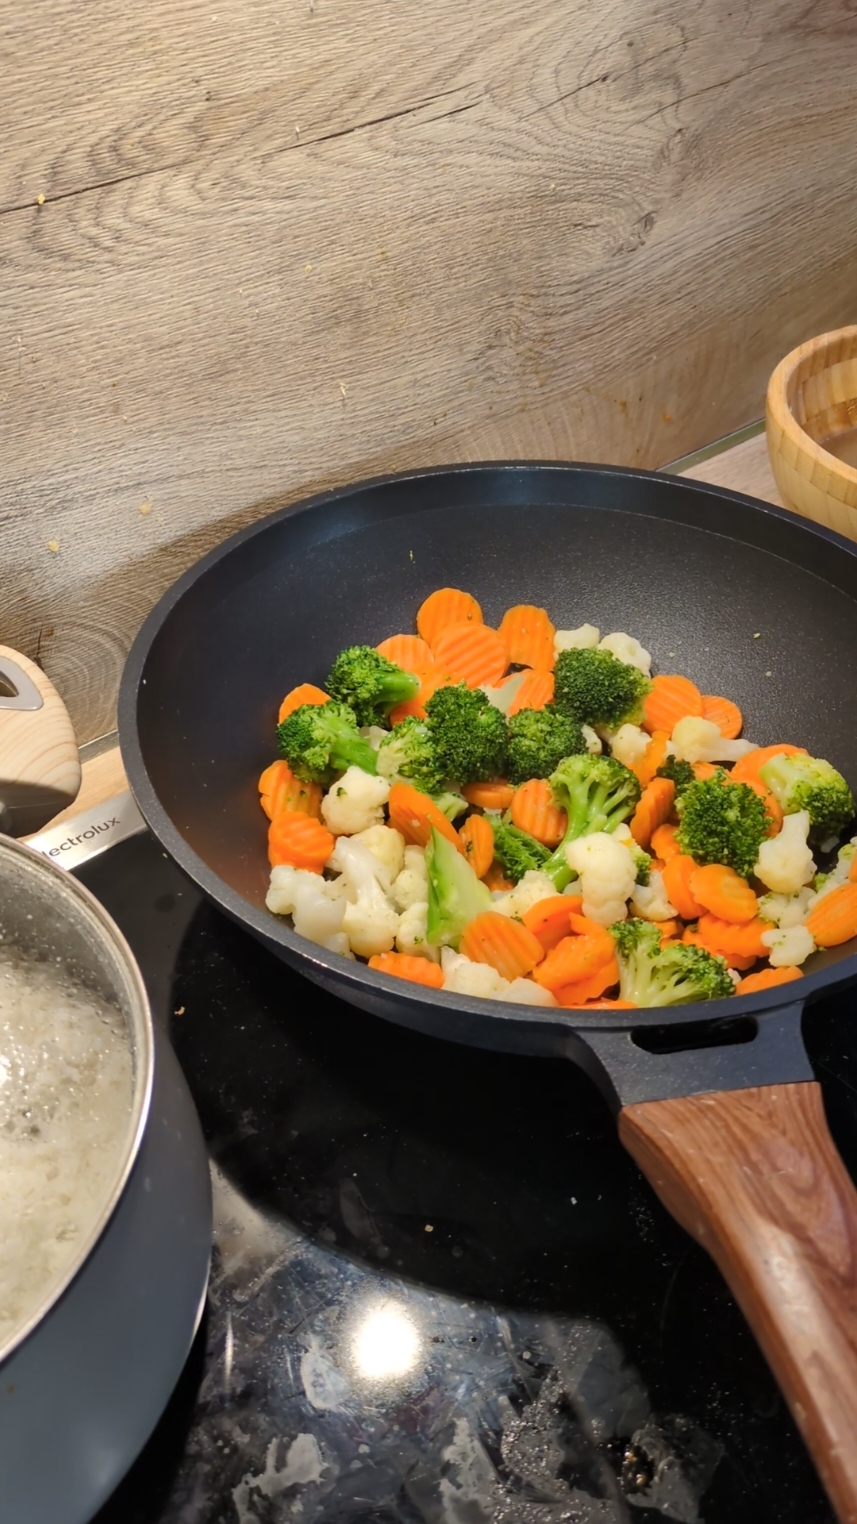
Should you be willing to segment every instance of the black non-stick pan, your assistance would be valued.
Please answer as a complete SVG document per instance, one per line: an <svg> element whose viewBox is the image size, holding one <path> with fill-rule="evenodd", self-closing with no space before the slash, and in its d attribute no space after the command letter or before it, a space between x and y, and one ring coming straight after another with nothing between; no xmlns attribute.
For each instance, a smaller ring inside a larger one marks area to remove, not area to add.
<svg viewBox="0 0 857 1524"><path fill-rule="evenodd" d="M589 622L636 635L652 652L657 670L684 672L705 691L724 692L740 703L749 736L761 744L791 740L830 760L857 784L857 546L770 506L699 484L641 472L549 463L446 468L364 483L277 514L228 540L181 579L149 616L128 659L119 703L123 759L141 811L167 851L223 910L312 979L340 997L389 1019L459 1043L568 1058L586 1068L618 1112L621 1137L667 1206L717 1260L776 1373L841 1519L857 1521L857 1195L834 1149L801 1038L801 1019L818 995L857 980L857 950L851 943L819 956L803 980L753 996L677 1009L615 1012L530 1009L411 987L311 945L263 908L269 866L255 780L275 754L275 713L282 694L301 680L320 682L342 647L413 628L414 612L430 590L449 582L473 591L491 623L515 602L544 604L561 628Z"/></svg>

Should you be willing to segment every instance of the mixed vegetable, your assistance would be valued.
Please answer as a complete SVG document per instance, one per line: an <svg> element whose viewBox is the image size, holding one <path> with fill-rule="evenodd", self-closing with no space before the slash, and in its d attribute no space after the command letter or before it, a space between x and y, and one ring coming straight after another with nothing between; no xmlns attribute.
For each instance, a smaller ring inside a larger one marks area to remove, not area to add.
<svg viewBox="0 0 857 1524"><path fill-rule="evenodd" d="M596 629L556 630L544 609L518 605L492 630L472 594L446 587L428 597L417 612L417 634L395 634L376 648L356 645L337 656L324 689L304 683L282 700L277 733L280 754L259 779L262 806L269 819L270 911L293 917L294 931L325 948L426 987L537 1005L626 1007L682 1004L751 992L798 978L812 952L857 937L857 835L839 849L830 873L820 872L813 852L832 853L856 811L849 785L832 764L788 743L760 747L741 737L743 715L729 698L703 694L687 676L651 673L651 655L631 636Z"/></svg>

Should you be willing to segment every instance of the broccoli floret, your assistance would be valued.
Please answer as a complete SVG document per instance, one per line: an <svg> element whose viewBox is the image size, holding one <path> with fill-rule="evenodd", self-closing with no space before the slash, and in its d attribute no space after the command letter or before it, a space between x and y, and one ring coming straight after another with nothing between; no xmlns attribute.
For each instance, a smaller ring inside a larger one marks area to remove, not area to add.
<svg viewBox="0 0 857 1524"><path fill-rule="evenodd" d="M331 701L323 705L302 705L277 726L277 736L280 751L297 777L306 782L316 782L327 788L337 775L353 765L374 776L377 770L375 750L359 735L355 713L347 704Z"/></svg>
<svg viewBox="0 0 857 1524"><path fill-rule="evenodd" d="M644 887L648 886L650 881L652 856L634 842L627 842L626 844L630 850L637 869L635 884Z"/></svg>
<svg viewBox="0 0 857 1524"><path fill-rule="evenodd" d="M680 818L678 841L682 852L692 857L699 865L724 864L746 878L752 874L770 823L763 801L747 784L732 782L721 768L711 779L694 781L680 796L676 805Z"/></svg>
<svg viewBox="0 0 857 1524"><path fill-rule="evenodd" d="M772 791L786 815L806 810L810 818L810 839L819 842L836 837L855 814L855 801L848 784L842 775L827 761L800 754L792 755L781 754L774 757L760 768L760 778Z"/></svg>
<svg viewBox="0 0 857 1524"><path fill-rule="evenodd" d="M550 855L548 849L526 832L510 824L492 820L495 855L512 881L517 884L527 871L541 869L547 861Z"/></svg>
<svg viewBox="0 0 857 1524"><path fill-rule="evenodd" d="M506 760L507 735L505 717L490 702L484 693L461 684L439 688L428 701L426 707L431 735L444 776L461 785L502 776Z"/></svg>
<svg viewBox="0 0 857 1524"><path fill-rule="evenodd" d="M491 892L476 876L471 866L453 844L433 828L425 853L428 881L427 941L430 945L457 947L465 927L479 914L493 907Z"/></svg>
<svg viewBox="0 0 857 1524"><path fill-rule="evenodd" d="M596 648L575 649L560 652L556 660L554 704L581 724L602 725L616 731L624 722L638 723L642 716L643 703L652 686L650 681L636 668L619 660L608 651Z"/></svg>
<svg viewBox="0 0 857 1524"><path fill-rule="evenodd" d="M374 648L367 646L353 646L340 653L334 662L327 680L326 688L333 698L352 706L359 726L367 726L383 722L392 707L415 696L420 686L419 678L405 671L379 654Z"/></svg>
<svg viewBox="0 0 857 1524"><path fill-rule="evenodd" d="M445 775L440 765L428 724L414 717L408 717L394 727L381 741L377 755L377 770L380 775L391 779L404 778L426 793L434 794L442 789Z"/></svg>
<svg viewBox="0 0 857 1524"><path fill-rule="evenodd" d="M565 848L572 841L582 836L602 832L610 833L632 813L640 797L641 787L634 773L615 758L588 755L565 758L549 780L554 801L568 816L568 826L562 842L549 857L542 870L551 878L559 893L575 876L567 863Z"/></svg>
<svg viewBox="0 0 857 1524"><path fill-rule="evenodd" d="M447 789L432 795L433 802L450 822L454 822L458 816L470 808L468 802L458 791Z"/></svg>
<svg viewBox="0 0 857 1524"><path fill-rule="evenodd" d="M661 767L656 770L656 776L664 777L675 784L676 797L680 796L696 780L692 764L684 760L680 760L675 757L670 757Z"/></svg>
<svg viewBox="0 0 857 1524"><path fill-rule="evenodd" d="M539 710L525 709L510 717L508 724L508 776L515 785L534 778L548 778L565 757L588 752L587 742L581 727L575 719L559 710L552 703Z"/></svg>
<svg viewBox="0 0 857 1524"><path fill-rule="evenodd" d="M716 956L697 946L678 944L662 948L660 934L655 924L641 919L630 919L610 927L615 942L620 971L620 997L642 1007L668 1006L729 997L735 992L725 959Z"/></svg>

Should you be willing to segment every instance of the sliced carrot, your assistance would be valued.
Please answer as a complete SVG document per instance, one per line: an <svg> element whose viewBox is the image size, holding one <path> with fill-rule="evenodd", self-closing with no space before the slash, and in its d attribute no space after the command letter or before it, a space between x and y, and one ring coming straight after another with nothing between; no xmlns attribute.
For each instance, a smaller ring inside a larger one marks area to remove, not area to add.
<svg viewBox="0 0 857 1524"><path fill-rule="evenodd" d="M467 784L462 790L463 796L472 806L493 811L503 811L509 808L515 793L515 788L504 779Z"/></svg>
<svg viewBox="0 0 857 1524"><path fill-rule="evenodd" d="M653 852L664 862L679 854L681 850L677 840L677 827L671 824L663 824L653 831L650 845Z"/></svg>
<svg viewBox="0 0 857 1524"><path fill-rule="evenodd" d="M645 700L643 725L648 731L664 730L671 736L677 722L687 716L701 716L703 712L702 694L696 685L688 678L677 674L672 675L660 674L653 679L652 688Z"/></svg>
<svg viewBox="0 0 857 1524"><path fill-rule="evenodd" d="M391 724L395 725L405 718L411 716L421 719L427 718L426 705L433 694L440 687L453 684L458 680L436 663L431 666L416 673L420 680L420 686L415 696L397 705L390 711L389 718Z"/></svg>
<svg viewBox="0 0 857 1524"><path fill-rule="evenodd" d="M504 978L510 980L527 975L545 956L543 948L535 936L520 922L494 911L488 911L476 916L466 927L460 942L460 953L474 961L489 964Z"/></svg>
<svg viewBox="0 0 857 1524"><path fill-rule="evenodd" d="M553 991L561 986L586 980L615 958L615 945L609 931L588 919L572 913L569 918L572 932L553 948L534 972L534 977L539 984Z"/></svg>
<svg viewBox="0 0 857 1524"><path fill-rule="evenodd" d="M333 835L322 823L303 812L286 810L277 815L271 822L268 833L268 856L272 866L286 865L320 874L325 863L333 851L335 843Z"/></svg>
<svg viewBox="0 0 857 1524"><path fill-rule="evenodd" d="M743 717L740 709L731 699L717 695L702 695L703 718L715 724L725 739L736 739L740 734L743 724Z"/></svg>
<svg viewBox="0 0 857 1524"><path fill-rule="evenodd" d="M771 790L764 784L760 778L748 778L741 780L757 794L762 799L769 818L769 823L767 832L768 838L776 835L782 827L784 814L779 802Z"/></svg>
<svg viewBox="0 0 857 1524"><path fill-rule="evenodd" d="M857 855L856 853L854 859L852 862L848 877L848 882L857 882Z"/></svg>
<svg viewBox="0 0 857 1524"><path fill-rule="evenodd" d="M380 972L397 977L431 988L439 989L443 987L444 977L440 966L426 959L396 952L387 952L369 957L368 966Z"/></svg>
<svg viewBox="0 0 857 1524"><path fill-rule="evenodd" d="M270 820L285 810L298 811L319 818L323 791L317 783L306 783L297 779L285 760L279 759L266 768L259 780L260 804Z"/></svg>
<svg viewBox="0 0 857 1524"><path fill-rule="evenodd" d="M722 954L731 960L732 955L757 958L767 956L769 949L761 939L763 933L771 931L771 924L759 916L740 924L728 921L706 912L698 919L697 930L702 943L713 952Z"/></svg>
<svg viewBox="0 0 857 1524"><path fill-rule="evenodd" d="M433 648L438 637L443 629L454 624L471 623L482 624L483 618L481 607L472 595L455 588L441 588L428 596L419 609L416 620L418 633L428 645Z"/></svg>
<svg viewBox="0 0 857 1524"><path fill-rule="evenodd" d="M843 884L818 900L806 918L805 924L819 947L830 947L839 945L857 936L857 882L850 881Z"/></svg>
<svg viewBox="0 0 857 1524"><path fill-rule="evenodd" d="M742 995L755 993L770 988L793 981L802 977L801 969L794 967L781 967L779 968L769 968L741 979L736 987L736 993Z"/></svg>
<svg viewBox="0 0 857 1524"><path fill-rule="evenodd" d="M482 623L459 623L445 626L437 636L432 647L436 662L472 688L485 685L496 686L506 671L509 661L506 645L499 633Z"/></svg>
<svg viewBox="0 0 857 1524"><path fill-rule="evenodd" d="M671 779L655 776L643 791L630 821L630 831L636 843L644 849L648 848L654 830L666 823L671 811L675 797L675 785Z"/></svg>
<svg viewBox="0 0 857 1524"><path fill-rule="evenodd" d="M746 956L732 952L727 954L710 946L700 935L697 929L693 927L686 927L682 939L683 943L701 947L705 950L728 958L729 966L738 971L748 970L754 967L758 960L758 956L754 953Z"/></svg>
<svg viewBox="0 0 857 1524"><path fill-rule="evenodd" d="M662 873L663 882L669 902L674 906L682 920L695 921L704 909L693 896L691 886L692 875L697 871L697 864L691 857L678 853L669 858L665 863Z"/></svg>
<svg viewBox="0 0 857 1524"><path fill-rule="evenodd" d="M752 779L760 780L760 770L769 761L779 755L807 755L805 748L784 743L776 745L756 748L739 759L732 768L730 776L733 782L748 782Z"/></svg>
<svg viewBox="0 0 857 1524"><path fill-rule="evenodd" d="M489 823L483 815L470 815L458 832L465 856L476 874L477 878L483 878L488 871L494 859L494 834Z"/></svg>
<svg viewBox="0 0 857 1524"><path fill-rule="evenodd" d="M509 718L524 709L541 710L554 699L554 672L534 670L526 674L508 711Z"/></svg>
<svg viewBox="0 0 857 1524"><path fill-rule="evenodd" d="M654 923L660 933L662 944L680 939L680 933L682 929L682 924L677 918L672 918L667 920Z"/></svg>
<svg viewBox="0 0 857 1524"><path fill-rule="evenodd" d="M518 605L507 610L499 626L499 632L507 648L510 663L552 672L555 661L554 637L555 628L545 609L529 605Z"/></svg>
<svg viewBox="0 0 857 1524"><path fill-rule="evenodd" d="M407 672L417 674L427 671L435 664L430 646L418 636L410 634L399 634L390 637L380 643L376 648L378 653Z"/></svg>
<svg viewBox="0 0 857 1524"><path fill-rule="evenodd" d="M407 782L399 781L392 785L388 799L389 824L399 831L408 843L425 847L429 841L433 826L462 852L464 848L456 830L430 797Z"/></svg>
<svg viewBox="0 0 857 1524"><path fill-rule="evenodd" d="M278 712L278 723L280 723L298 708L304 705L313 705L320 706L330 701L329 696L321 689L310 683L303 683L294 688L284 697Z"/></svg>
<svg viewBox="0 0 857 1524"><path fill-rule="evenodd" d="M515 792L510 806L512 822L517 828L526 832L544 845L552 848L558 846L565 834L568 824L566 812L560 809L554 804L550 785L546 779L532 779L521 785Z"/></svg>
<svg viewBox="0 0 857 1524"><path fill-rule="evenodd" d="M578 896L556 895L545 899L532 906L522 917L523 923L537 938L546 953L552 950L562 939L570 934L570 917L571 913L580 914L582 907L582 898Z"/></svg>
<svg viewBox="0 0 857 1524"><path fill-rule="evenodd" d="M758 913L758 900L748 881L731 868L720 864L711 864L697 869L690 877L690 886L693 897L707 911L725 921L736 923L750 922Z"/></svg>
<svg viewBox="0 0 857 1524"><path fill-rule="evenodd" d="M667 731L656 729L652 734L651 740L642 756L632 769L635 773L643 787L647 786L654 778L659 768L663 766L667 759L667 747L670 737Z"/></svg>
<svg viewBox="0 0 857 1524"><path fill-rule="evenodd" d="M694 776L697 781L705 781L715 776L719 769L715 764L705 761L699 761L692 764Z"/></svg>
<svg viewBox="0 0 857 1524"><path fill-rule="evenodd" d="M508 878L501 863L495 858L482 880L492 893L499 892L504 893L512 890L515 886L512 880Z"/></svg>
<svg viewBox="0 0 857 1524"><path fill-rule="evenodd" d="M614 955L608 960L589 977L574 983L569 983L553 991L559 1005L565 1008L577 1008L604 995L606 991L619 982L620 974L618 962Z"/></svg>

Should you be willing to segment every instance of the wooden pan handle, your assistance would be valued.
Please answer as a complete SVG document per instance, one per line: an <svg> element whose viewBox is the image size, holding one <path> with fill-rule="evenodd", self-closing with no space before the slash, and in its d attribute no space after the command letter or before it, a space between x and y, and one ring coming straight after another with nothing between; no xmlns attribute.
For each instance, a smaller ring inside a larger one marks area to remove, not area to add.
<svg viewBox="0 0 857 1524"><path fill-rule="evenodd" d="M784 1393L841 1523L857 1524L857 1193L829 1135L819 1085L809 1082L722 1092L630 1105L619 1114L620 1137L671 1213L713 1256L754 1332Z"/></svg>
<svg viewBox="0 0 857 1524"><path fill-rule="evenodd" d="M34 833L74 800L80 788L81 776L79 756L72 724L62 699L40 667L23 655L0 644L0 831L17 836Z"/></svg>

